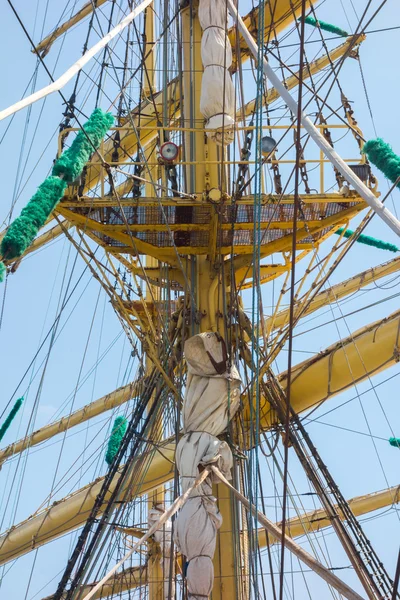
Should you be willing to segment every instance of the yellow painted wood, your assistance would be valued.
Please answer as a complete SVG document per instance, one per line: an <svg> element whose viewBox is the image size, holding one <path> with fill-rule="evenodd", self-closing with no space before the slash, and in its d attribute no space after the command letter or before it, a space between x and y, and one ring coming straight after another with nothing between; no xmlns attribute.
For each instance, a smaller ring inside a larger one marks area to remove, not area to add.
<svg viewBox="0 0 400 600"><path fill-rule="evenodd" d="M347 38L345 42L330 52L313 61L303 69L302 78L303 82L308 80L314 75L331 64L335 62L351 49L354 50L367 38L363 33L356 36L351 36ZM252 114L255 108L256 99L252 99L237 111L236 119L239 121L243 120L243 116L248 116ZM286 78L285 85L289 91L298 85L300 78L299 71L295 74ZM265 103L269 105L280 98L279 94L275 88L271 88L266 92Z"/></svg>
<svg viewBox="0 0 400 600"><path fill-rule="evenodd" d="M353 498L347 501L355 516L361 516L380 509L400 503L400 486L398 485L384 490ZM287 532L290 537L296 537L304 535L311 532L316 532L332 525L323 508L302 514L300 517L294 517L286 521ZM259 543L261 547L267 546L267 541L265 531L259 530ZM269 541L270 545L276 542L270 536ZM337 507L338 514L343 518L341 510Z"/></svg>
<svg viewBox="0 0 400 600"><path fill-rule="evenodd" d="M387 489L351 499L348 502L355 516L361 516L377 510L400 503L400 484ZM301 516L289 519L286 523L287 533L290 537L295 538L311 532L316 532L331 526L329 519L324 518L326 512L322 509L302 514ZM95 598L102 598L108 596L111 590L125 591L136 588L147 583L145 567L142 571L139 580L138 567L126 569L115 577L110 579L106 586L96 594ZM258 529L258 540L260 548L267 546L267 540L264 528ZM135 537L141 537L144 532L134 532ZM270 545L277 542L270 535L269 540ZM53 595L44 599L45 600L53 600ZM94 583L87 586L88 590L96 584ZM281 523L277 523L277 527L281 527Z"/></svg>
<svg viewBox="0 0 400 600"><path fill-rule="evenodd" d="M398 335L400 324L400 310L387 318L363 328L309 360L294 367L291 397L293 407L299 414L352 385L353 379L360 381L395 364L399 360ZM37 515L17 525L14 529L0 537L0 564L24 554L34 548L77 528L85 521L100 487L103 477L72 495L55 503ZM130 498L146 493L171 479L173 475L174 443L167 440L153 456L152 464L145 474L142 482L135 485L131 491ZM267 431L275 420L269 409L269 404L265 403L261 408L260 428ZM284 387L286 375L282 374L279 379ZM137 460L141 464L141 456Z"/></svg>
<svg viewBox="0 0 400 600"><path fill-rule="evenodd" d="M93 2L89 1L74 15L69 19L61 25L55 29L52 33L45 37L36 47L32 52L40 52L44 51L42 56L46 55L54 41L87 16L93 11ZM104 4L108 0L97 0L96 6L99 7Z"/></svg>
<svg viewBox="0 0 400 600"><path fill-rule="evenodd" d="M143 49L143 56L145 56L145 74L143 84L143 98L148 98L152 96L156 90L156 54L154 44L155 46L155 13L152 4L145 10L145 35L146 37Z"/></svg>
<svg viewBox="0 0 400 600"><path fill-rule="evenodd" d="M233 517L234 511L234 499L231 493L223 485L219 484L213 487L213 492L217 500L218 505L223 521L221 527L218 531L216 548L214 558L214 584L212 595L212 600L222 600L226 598L233 600L238 600L241 596L241 589L239 585L236 561L235 543L237 543L235 521ZM243 574L244 578L249 575Z"/></svg>
<svg viewBox="0 0 400 600"><path fill-rule="evenodd" d="M60 536L81 526L87 519L103 483L105 477L100 477L93 482L77 491L63 500L55 502L49 507L31 517L0 536L0 565L22 555ZM153 449L135 461L131 479L123 488L121 494L128 501L140 494L148 493L173 477L174 471L174 457L175 447L173 443L166 442L160 446L159 452ZM115 487L118 476L114 477L99 515L105 507ZM148 460L152 462L149 470L147 465Z"/></svg>
<svg viewBox="0 0 400 600"><path fill-rule="evenodd" d="M266 43L269 40L274 40L283 30L291 25L296 18L300 16L302 3L301 0L267 0L264 4L264 39ZM244 23L254 38L258 40L259 7L257 6L243 18ZM229 38L234 52L232 68L237 69L237 50L238 46L236 33L236 29L232 28L229 33ZM239 39L240 57L243 62L250 57L250 50L240 34ZM306 9L310 4L310 0L306 0Z"/></svg>
<svg viewBox="0 0 400 600"><path fill-rule="evenodd" d="M12 456L24 451L26 449L44 442L54 436L89 420L105 412L121 405L127 402L134 397L137 391L141 389L141 383L132 382L108 394L78 410L73 413L45 426L34 432L30 435L8 446L0 451L0 464Z"/></svg>
<svg viewBox="0 0 400 600"><path fill-rule="evenodd" d="M329 304L334 303L343 298L360 290L371 283L400 270L400 256L387 262L364 271L319 293L310 303L308 307L301 313L303 317L312 313ZM265 322L268 333L285 325L289 322L289 308L279 312L274 319L268 317ZM302 310L301 301L297 306L297 310Z"/></svg>
<svg viewBox="0 0 400 600"><path fill-rule="evenodd" d="M124 592L147 584L148 580L148 569L146 565L139 567L132 567L124 570L110 578L92 597L93 600L97 600L101 598L106 598L117 597ZM79 598L84 598L93 588L98 582L94 582L89 584L81 586L79 589ZM54 600L54 595L50 595L42 600Z"/></svg>
<svg viewBox="0 0 400 600"><path fill-rule="evenodd" d="M396 311L386 318L375 322L360 329L309 359L295 366L292 372L292 379L291 396L297 412L301 412L315 406L333 396L343 391L354 384L380 372L399 362L400 311ZM261 428L268 427L269 420L267 414L261 418ZM285 387L287 374L281 374L280 379L281 386Z"/></svg>

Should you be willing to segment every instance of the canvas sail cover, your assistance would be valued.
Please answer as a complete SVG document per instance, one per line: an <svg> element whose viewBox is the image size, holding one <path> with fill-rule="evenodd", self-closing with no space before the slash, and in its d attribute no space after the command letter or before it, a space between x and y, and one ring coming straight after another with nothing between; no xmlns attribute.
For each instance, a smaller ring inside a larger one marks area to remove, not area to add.
<svg viewBox="0 0 400 600"><path fill-rule="evenodd" d="M227 33L227 17L226 2L222 0L200 0L198 16L203 32L201 43L201 54L204 71L202 79L200 105L200 111L207 120L206 129L217 130L208 133L211 139L220 145L227 145L233 142L234 136L234 112L235 108L234 97L234 88L229 69L232 63L232 49Z"/></svg>
<svg viewBox="0 0 400 600"><path fill-rule="evenodd" d="M184 350L188 372L186 389L183 408L183 435L176 449L176 462L181 478L182 494L192 485L205 465L216 464L227 479L231 479L231 470L233 462L231 450L226 442L219 440L217 436L224 432L239 406L241 381L236 367L228 368L225 343L216 333L204 333L194 336L185 342ZM178 548L188 561L186 575L188 592L190 600L202 600L210 595L213 586L214 574L212 561L215 551L217 531L223 522L212 493L213 476L211 474L203 484L193 491L180 512L177 519L174 537Z"/></svg>
<svg viewBox="0 0 400 600"><path fill-rule="evenodd" d="M171 556L172 552L172 524L169 519L163 526L154 533L154 541L160 545L162 559L161 562L164 584L163 583L164 593L164 598L175 598L174 556ZM158 522L165 509L164 505L160 504L150 509L148 513L148 522L149 528ZM170 579L171 561L172 559L172 577Z"/></svg>

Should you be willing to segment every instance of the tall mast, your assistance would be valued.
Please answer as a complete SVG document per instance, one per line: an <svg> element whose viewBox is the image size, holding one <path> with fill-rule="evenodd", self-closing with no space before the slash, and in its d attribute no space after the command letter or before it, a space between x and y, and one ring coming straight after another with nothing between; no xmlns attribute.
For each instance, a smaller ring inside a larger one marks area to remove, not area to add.
<svg viewBox="0 0 400 600"><path fill-rule="evenodd" d="M231 422L226 439L239 448L233 467L234 484L244 495L249 485L242 455L258 444L259 434L272 428L279 434L284 419L280 403L284 401L287 374L273 375L272 365L289 336L289 310L280 306L283 290L273 315L265 320L260 305L252 309L260 320L259 327L250 322L236 290L254 287L288 274L298 260L310 258L310 274L320 244L365 208L364 187L369 198L379 194L369 181L349 191L325 189L325 160L323 154L309 163L320 170L319 189L303 193L294 247L292 218L298 195L276 186L280 168L288 170L294 161L274 154L255 162L251 142L253 135L290 133L296 126L267 126L253 123L261 95L236 110L238 148L219 145L209 136L200 104L204 68L201 52L202 28L198 17L198 1L180 2L177 44L181 71L175 78L169 77L170 43L170 3L166 0L160 22L156 22L152 5L145 10L141 97L136 108L119 113L118 124L87 166L86 176L79 187L71 185L53 215L58 225L33 243L36 250L62 232L66 235L107 294L130 340L138 338L145 354L145 374L139 380L71 415L70 420L50 425L0 453L0 462L107 409L124 404L133 394L138 395L135 429L110 473L16 527L0 539L0 556L5 562L30 550L33 541L39 545L84 524L88 538L81 537L72 556L76 562L89 546L90 536L110 535L110 522L101 521L143 493L147 511L161 510L170 497L166 484L175 476L174 456L180 425L178 416L174 438L166 439L163 394L180 409L185 365L182 354L183 341L199 333L217 333L249 378L244 387L239 418ZM398 311L385 320L373 323L293 368L291 386L292 426L300 425L296 415L398 360L396 342L400 316ZM229 489L219 484L212 488L222 517L215 550L213 600L247 600L252 585L258 586L257 566L252 572L259 547L271 545L263 532L252 530L251 518ZM302 295L302 278L293 303L296 320L398 269L398 260L324 290L322 273L345 239L340 238L315 276L315 283ZM280 0L272 13L265 9L263 32L258 31L260 9L256 8L243 20L253 37L266 42L299 16L302 1ZM132 588L141 585L143 575L151 600L167 600L166 582L169 577L160 560L163 549L153 540L146 567L132 569ZM305 80L346 56L366 37L359 34L299 71ZM347 522L358 527L344 498L338 493L339 505L327 501L315 515L326 526L331 519L346 517ZM237 72L252 52L235 26L228 31L233 52L232 73ZM358 514L363 514L368 506L385 506L398 499L397 489L391 488L379 499L357 499ZM293 89L299 84L299 73L265 91L265 108L280 99L280 88ZM174 139L179 146L179 159L171 163L161 155L161 146ZM158 452L146 470L146 435ZM301 533L301 519L287 521L295 536ZM92 10L87 5L66 25L66 29ZM60 33L60 28L39 46L45 50ZM276 176L267 193L266 170ZM121 591L130 588L119 576L114 579ZM172 311L171 284L176 292L176 311ZM379 598L376 586L371 585L369 598ZM83 581L83 574L71 594L75 598ZM252 353L257 352L260 368L255 371ZM73 226L78 231L79 245L69 232ZM292 441L300 447L306 437L299 441L291 429ZM258 167L261 173L259 185L252 180ZM93 250L94 245L105 250L102 259ZM363 562L357 556L356 567L365 574ZM157 29L164 29L156 52ZM324 466L311 442L316 463ZM334 529L345 539L344 529L340 524ZM72 580L73 563L63 583ZM326 144L326 126L318 125ZM99 548L94 544L93 555L86 557L88 565ZM258 227L260 244L253 244ZM368 553L368 542L362 538L364 551ZM98 197L90 191L99 184ZM335 484L326 469L326 481ZM6 264L16 269L21 261ZM257 468L249 473L257 480ZM64 597L60 586L57 599ZM337 182L343 180L336 169ZM108 178L110 191L104 189Z"/></svg>

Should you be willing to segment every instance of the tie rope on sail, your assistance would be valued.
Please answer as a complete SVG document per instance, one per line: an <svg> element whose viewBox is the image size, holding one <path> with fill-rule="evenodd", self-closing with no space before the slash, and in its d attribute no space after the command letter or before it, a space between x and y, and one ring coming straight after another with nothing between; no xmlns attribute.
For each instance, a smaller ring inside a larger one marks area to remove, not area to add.
<svg viewBox="0 0 400 600"><path fill-rule="evenodd" d="M113 116L109 113L103 112L100 108L96 108L83 128L76 136L70 147L64 151L53 167L52 175L43 182L28 203L22 210L20 216L15 219L8 228L0 246L0 252L3 259L10 260L20 257L33 241L40 228L44 226L48 218L63 196L67 185L78 178L93 152L97 150L105 134L112 125L114 120ZM4 263L0 263L0 282L3 281L6 271Z"/></svg>

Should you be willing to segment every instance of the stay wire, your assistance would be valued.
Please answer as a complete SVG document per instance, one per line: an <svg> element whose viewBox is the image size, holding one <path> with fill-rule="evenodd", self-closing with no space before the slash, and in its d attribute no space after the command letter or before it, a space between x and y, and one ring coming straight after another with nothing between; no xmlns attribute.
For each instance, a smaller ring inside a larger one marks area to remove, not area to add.
<svg viewBox="0 0 400 600"><path fill-rule="evenodd" d="M283 496L282 509L282 522L281 527L282 531L281 546L280 581L280 590L279 599L283 600L283 585L285 550L286 518L288 477L289 447L289 437L290 433L289 426L290 415L291 385L293 346L294 313L295 301L295 277L296 255L297 231L297 220L300 201L299 195L301 148L301 127L302 109L303 77L303 66L305 54L304 42L305 38L305 28L306 0L302 0L302 5L300 33L299 76L297 121L296 142L296 158L295 181L294 200L293 223L291 280L290 301L289 331L288 350L287 386L286 401L286 410L284 427L285 431L284 456Z"/></svg>

